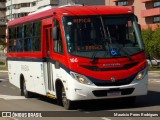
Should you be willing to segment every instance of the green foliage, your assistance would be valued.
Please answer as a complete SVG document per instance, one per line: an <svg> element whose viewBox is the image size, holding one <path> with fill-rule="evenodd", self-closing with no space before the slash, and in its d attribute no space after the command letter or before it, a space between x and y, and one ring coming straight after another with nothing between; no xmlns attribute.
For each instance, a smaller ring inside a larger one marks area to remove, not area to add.
<svg viewBox="0 0 160 120"><path fill-rule="evenodd" d="M6 40L4 39L0 39L0 50L4 50L6 46Z"/></svg>
<svg viewBox="0 0 160 120"><path fill-rule="evenodd" d="M153 47L152 40L152 36L154 32L155 31L152 31L151 27L147 27L149 28L145 30L142 30L142 35L145 46L146 51L146 55L149 56L151 55L154 50Z"/></svg>
<svg viewBox="0 0 160 120"><path fill-rule="evenodd" d="M0 71L7 71L7 69L8 69L6 65L0 65Z"/></svg>
<svg viewBox="0 0 160 120"><path fill-rule="evenodd" d="M160 28L158 25L157 28L153 31L151 27L147 27L149 28L145 30L142 30L142 36L144 41L146 52L147 57L151 57L160 58Z"/></svg>
<svg viewBox="0 0 160 120"><path fill-rule="evenodd" d="M153 34L153 38L154 50L153 56L157 58L160 58L160 27L157 27L154 32Z"/></svg>
<svg viewBox="0 0 160 120"><path fill-rule="evenodd" d="M0 60L0 65L5 65L5 62L1 61Z"/></svg>

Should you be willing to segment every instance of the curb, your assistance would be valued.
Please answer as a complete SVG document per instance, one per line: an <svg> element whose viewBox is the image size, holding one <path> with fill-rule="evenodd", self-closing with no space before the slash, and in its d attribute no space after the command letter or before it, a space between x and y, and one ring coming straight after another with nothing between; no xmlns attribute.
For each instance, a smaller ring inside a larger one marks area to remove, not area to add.
<svg viewBox="0 0 160 120"><path fill-rule="evenodd" d="M158 73L159 72L160 74L160 70L153 71L155 70L151 71L149 69L148 72L154 73Z"/></svg>
<svg viewBox="0 0 160 120"><path fill-rule="evenodd" d="M148 75L158 75L159 77L160 73L160 72L148 72Z"/></svg>
<svg viewBox="0 0 160 120"><path fill-rule="evenodd" d="M0 71L0 72L4 73L5 72L9 72L7 71Z"/></svg>

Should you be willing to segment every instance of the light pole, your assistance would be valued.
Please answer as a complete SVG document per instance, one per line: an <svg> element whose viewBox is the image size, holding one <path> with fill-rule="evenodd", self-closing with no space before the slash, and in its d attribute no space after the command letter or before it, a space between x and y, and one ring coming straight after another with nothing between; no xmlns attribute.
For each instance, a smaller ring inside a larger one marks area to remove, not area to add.
<svg viewBox="0 0 160 120"><path fill-rule="evenodd" d="M11 4L10 7L11 11L10 15L11 17L10 18L12 21L12 0L11 0Z"/></svg>

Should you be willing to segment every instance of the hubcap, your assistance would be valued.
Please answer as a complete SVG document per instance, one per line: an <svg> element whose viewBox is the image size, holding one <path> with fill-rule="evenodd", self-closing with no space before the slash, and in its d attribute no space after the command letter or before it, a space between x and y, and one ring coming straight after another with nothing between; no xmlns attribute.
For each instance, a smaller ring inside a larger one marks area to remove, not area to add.
<svg viewBox="0 0 160 120"><path fill-rule="evenodd" d="M25 96L27 92L26 88L26 85L24 81L24 87L23 85L24 89L23 89Z"/></svg>
<svg viewBox="0 0 160 120"><path fill-rule="evenodd" d="M67 105L68 103L68 102L64 88L62 88L62 99L63 105Z"/></svg>

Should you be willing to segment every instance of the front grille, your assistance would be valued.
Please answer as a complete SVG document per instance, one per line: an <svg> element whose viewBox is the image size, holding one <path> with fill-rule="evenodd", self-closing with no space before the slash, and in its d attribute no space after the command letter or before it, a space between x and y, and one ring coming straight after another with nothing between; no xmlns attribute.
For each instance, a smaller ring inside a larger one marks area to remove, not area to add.
<svg viewBox="0 0 160 120"><path fill-rule="evenodd" d="M129 95L133 93L134 89L135 88L127 88L125 89L117 89L103 90L98 90L92 91L95 96L98 97L106 97L107 95L107 93L120 91L121 93L121 95Z"/></svg>
<svg viewBox="0 0 160 120"><path fill-rule="evenodd" d="M100 68L97 66L93 66L83 65L79 65L82 67L89 70L96 71L113 71L122 70L126 70L131 68L137 65L139 63L137 62L133 62L135 63L126 64L122 67L106 68Z"/></svg>
<svg viewBox="0 0 160 120"><path fill-rule="evenodd" d="M115 80L114 82L110 80L106 80L102 81L103 80L99 80L91 81L97 86L116 86L127 85L131 83L133 81L137 74L135 74L125 79L123 79Z"/></svg>

